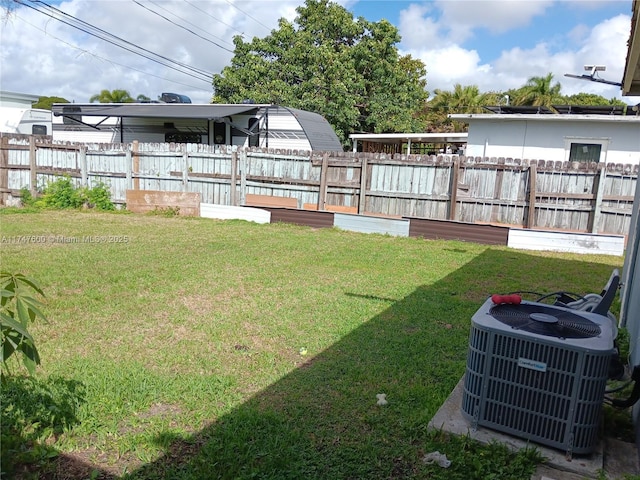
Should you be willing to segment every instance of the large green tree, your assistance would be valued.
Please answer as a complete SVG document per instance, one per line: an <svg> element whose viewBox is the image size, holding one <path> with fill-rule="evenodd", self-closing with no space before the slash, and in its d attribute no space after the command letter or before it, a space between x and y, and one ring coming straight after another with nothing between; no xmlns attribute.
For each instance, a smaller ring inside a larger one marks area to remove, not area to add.
<svg viewBox="0 0 640 480"><path fill-rule="evenodd" d="M345 145L351 132L399 132L424 131L424 126L417 116L427 98L424 63L409 56L400 56L396 45L400 40L398 30L386 20L370 22L361 17L357 19L345 8L328 0L307 0L304 6L298 7L297 16L293 23L280 18L279 27L264 38L255 37L248 43L238 36L234 38L235 49L231 64L213 77L214 103L237 103L249 100L259 103L273 103L317 112L325 116Z"/></svg>
<svg viewBox="0 0 640 480"><path fill-rule="evenodd" d="M98 94L93 95L90 99L91 103L97 102L102 103L131 103L136 101L134 99L127 90L118 89L110 91L105 89Z"/></svg>

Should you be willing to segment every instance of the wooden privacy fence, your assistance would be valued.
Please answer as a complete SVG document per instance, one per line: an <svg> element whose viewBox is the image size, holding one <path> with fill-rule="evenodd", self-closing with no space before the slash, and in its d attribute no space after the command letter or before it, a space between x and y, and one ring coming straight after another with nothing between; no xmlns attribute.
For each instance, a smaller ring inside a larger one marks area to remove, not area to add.
<svg viewBox="0 0 640 480"><path fill-rule="evenodd" d="M635 165L573 163L538 160L472 158L453 155L430 156L341 152L310 152L240 149L193 144L57 144L45 137L3 135L0 148L0 192L3 205L14 203L22 187L35 192L59 175L70 175L78 184L93 186L97 181L109 185L114 202L124 203L127 189L200 193L203 203L237 206L247 204L247 198L284 197L287 205L330 211L338 210L376 215L512 225L533 228L596 233L627 234L629 226L639 166Z"/></svg>

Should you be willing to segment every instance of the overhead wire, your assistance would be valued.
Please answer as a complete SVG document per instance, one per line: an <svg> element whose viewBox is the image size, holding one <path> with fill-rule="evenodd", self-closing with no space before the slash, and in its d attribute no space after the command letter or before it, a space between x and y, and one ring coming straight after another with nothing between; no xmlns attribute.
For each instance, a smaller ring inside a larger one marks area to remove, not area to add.
<svg viewBox="0 0 640 480"><path fill-rule="evenodd" d="M266 29L270 32L271 28L266 25L259 20L255 18L248 13L244 11L228 0L225 0L227 4L231 6L251 19Z"/></svg>
<svg viewBox="0 0 640 480"><path fill-rule="evenodd" d="M193 35L214 45L230 53L235 53L230 49L225 47L211 40L206 38L190 29L183 26L177 23L158 12L144 5L137 0L131 0L136 4L150 12L162 18L172 24L187 31ZM186 22L187 21L171 12L169 12L182 20ZM158 7L168 11L168 10L161 6L157 5ZM156 5L153 1L149 2Z"/></svg>
<svg viewBox="0 0 640 480"><path fill-rule="evenodd" d="M115 65L145 74L145 75L167 81L175 84L180 85L198 90L203 90L202 88L191 85L166 78L126 65L120 63L103 57L64 40L31 23L18 15L15 15L15 17L35 29L40 31L46 35L66 45L83 53L109 63Z"/></svg>
<svg viewBox="0 0 640 480"><path fill-rule="evenodd" d="M203 70L172 59L131 43L121 38L47 4L41 0L26 0L31 3L43 5L49 9L48 11L36 7L27 3L23 0L14 0L15 2L32 9L40 13L58 21L127 51L140 56L198 80L211 82L212 74Z"/></svg>
<svg viewBox="0 0 640 480"><path fill-rule="evenodd" d="M183 0L184 2L185 3L189 5L193 8L208 16L217 22L218 22L228 27L236 32L242 36L244 36L244 32L242 32L238 30L230 24L226 23L223 21L213 16L208 12L200 8L188 0Z"/></svg>

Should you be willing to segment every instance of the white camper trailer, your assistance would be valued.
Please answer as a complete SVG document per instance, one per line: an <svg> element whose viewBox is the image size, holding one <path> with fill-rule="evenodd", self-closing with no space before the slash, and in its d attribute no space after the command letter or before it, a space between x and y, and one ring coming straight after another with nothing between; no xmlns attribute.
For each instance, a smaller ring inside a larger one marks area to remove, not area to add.
<svg viewBox="0 0 640 480"><path fill-rule="evenodd" d="M0 132L4 133L46 135L52 135L52 116L51 111L47 110L31 108L32 104L38 100L39 96L5 91L0 91Z"/></svg>
<svg viewBox="0 0 640 480"><path fill-rule="evenodd" d="M342 145L330 124L320 114L287 107L264 104L199 104L177 103L74 104L53 104L53 139L62 141L106 143L129 143L133 141L167 143L187 143L300 150L341 151Z"/></svg>
<svg viewBox="0 0 640 480"><path fill-rule="evenodd" d="M51 111L40 109L27 109L8 107L0 107L0 132L5 133L9 133L43 135L51 135L52 129L52 118Z"/></svg>

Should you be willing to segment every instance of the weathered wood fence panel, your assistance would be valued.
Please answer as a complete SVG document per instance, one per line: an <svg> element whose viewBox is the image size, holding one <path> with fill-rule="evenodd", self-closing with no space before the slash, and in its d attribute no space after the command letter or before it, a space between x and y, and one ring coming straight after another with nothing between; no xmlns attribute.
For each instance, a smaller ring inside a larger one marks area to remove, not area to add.
<svg viewBox="0 0 640 480"><path fill-rule="evenodd" d="M199 193L204 203L233 206L244 205L247 194L294 198L299 206L308 205L320 210L341 208L386 216L511 225L533 228L598 233L627 234L639 169L638 165L592 164L536 160L467 158L449 155L438 156L369 154L346 152L305 152L217 147L195 144L83 144L55 143L44 137L3 134L0 138L0 192L3 205L15 203L21 188L28 188L35 192L60 175L69 175L79 185L92 186L100 182L109 185L114 201L124 204L127 190L146 190Z"/></svg>

